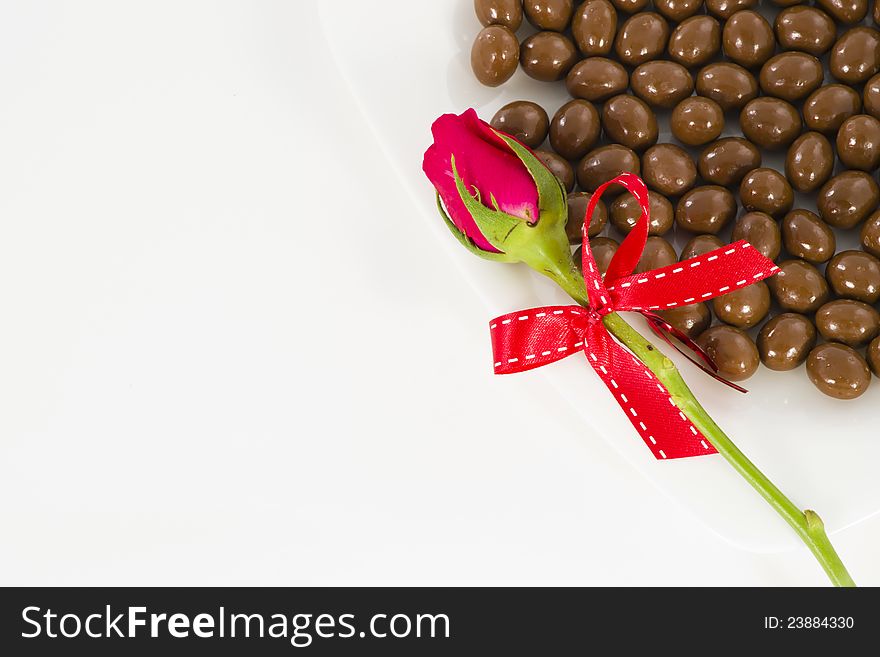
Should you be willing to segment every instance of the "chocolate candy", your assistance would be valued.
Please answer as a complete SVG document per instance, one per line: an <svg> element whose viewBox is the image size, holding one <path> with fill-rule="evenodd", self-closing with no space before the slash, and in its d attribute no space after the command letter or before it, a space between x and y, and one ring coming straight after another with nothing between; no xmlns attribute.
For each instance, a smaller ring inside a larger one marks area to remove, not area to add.
<svg viewBox="0 0 880 657"><path fill-rule="evenodd" d="M863 394L870 384L871 374L864 359L853 348L837 343L826 343L816 347L811 351L807 360L807 370L810 381L823 393L833 398L845 400L855 399Z"/></svg>
<svg viewBox="0 0 880 657"><path fill-rule="evenodd" d="M740 10L747 9L754 7L758 4L758 0L706 0L705 4L708 12L718 17L727 19Z"/></svg>
<svg viewBox="0 0 880 657"><path fill-rule="evenodd" d="M816 342L816 330L811 321L802 315L794 313L783 313L769 320L761 329L757 338L757 346L761 360L767 368L777 371L789 371L796 368L807 359L809 353L813 348Z"/></svg>
<svg viewBox="0 0 880 657"><path fill-rule="evenodd" d="M711 99L717 102L724 111L739 109L758 95L758 85L753 75L747 70L737 64L729 62L717 62L708 65L701 69L696 78L696 88L697 94Z"/></svg>
<svg viewBox="0 0 880 657"><path fill-rule="evenodd" d="M545 31L534 34L527 38L522 44L520 52L520 65L526 74L539 81L550 82L563 79L578 60L577 50L569 38L557 32Z"/></svg>
<svg viewBox="0 0 880 657"><path fill-rule="evenodd" d="M784 176L773 169L762 167L749 172L743 179L739 190L741 200L745 209L767 213L772 216L776 216L784 214L790 210L793 204L793 190Z"/></svg>
<svg viewBox="0 0 880 657"><path fill-rule="evenodd" d="M680 257L680 261L688 260L710 252L725 245L717 236L709 234L704 235L697 235L687 242L683 248Z"/></svg>
<svg viewBox="0 0 880 657"><path fill-rule="evenodd" d="M680 306L665 310L658 311L659 316L671 325L692 339L696 339L701 334L711 325L712 315L706 303L696 303L691 305Z"/></svg>
<svg viewBox="0 0 880 657"><path fill-rule="evenodd" d="M805 102L803 108L804 122L810 129L827 134L835 134L844 121L851 116L858 114L861 109L861 100L857 92L851 88L840 84L831 84L819 88L810 95Z"/></svg>
<svg viewBox="0 0 880 657"><path fill-rule="evenodd" d="M502 25L515 32L521 26L523 15L521 0L474 0L474 6L476 15L478 19L483 26L498 25Z"/></svg>
<svg viewBox="0 0 880 657"><path fill-rule="evenodd" d="M706 182L718 185L727 186L738 185L747 172L759 167L762 161L760 151L750 142L744 139L735 137L721 139L705 148L699 158L698 163L699 173Z"/></svg>
<svg viewBox="0 0 880 657"><path fill-rule="evenodd" d="M640 173L640 161L638 155L630 149L618 144L609 144L595 149L586 155L580 163L576 172L578 183L582 189L592 192L596 190L598 186L612 179L625 172L633 173L637 175ZM626 191L621 185L612 185L605 190L604 195L610 197Z"/></svg>
<svg viewBox="0 0 880 657"><path fill-rule="evenodd" d="M880 334L880 313L872 307L862 302L849 299L838 299L825 304L816 312L816 326L820 334L826 341L843 343L851 347L858 348L868 343Z"/></svg>
<svg viewBox="0 0 880 657"><path fill-rule="evenodd" d="M608 54L611 50L617 29L617 14L611 3L606 0L588 0L577 7L572 20L572 32L575 42L582 53L588 57Z"/></svg>
<svg viewBox="0 0 880 657"><path fill-rule="evenodd" d="M590 240L590 247L600 273L605 274L611 261L620 244L614 239L606 237L595 237ZM578 248L572 256L579 270L582 266L582 246Z"/></svg>
<svg viewBox="0 0 880 657"><path fill-rule="evenodd" d="M666 196L679 196L693 187L697 177L697 169L689 154L678 146L671 144L658 144L648 149L642 156L642 177L648 186Z"/></svg>
<svg viewBox="0 0 880 657"><path fill-rule="evenodd" d="M829 62L829 68L833 76L841 82L851 85L862 83L880 71L880 32L872 28L864 27L855 27L844 33L833 46Z"/></svg>
<svg viewBox="0 0 880 657"><path fill-rule="evenodd" d="M709 16L702 15L687 18L674 29L669 40L668 49L669 56L674 60L687 67L694 67L701 66L713 59L720 49L721 35L721 29L717 20Z"/></svg>
<svg viewBox="0 0 880 657"><path fill-rule="evenodd" d="M693 146L705 144L718 138L723 130L724 126L724 116L721 107L713 100L696 96L692 96L683 100L675 106L670 119L670 125L672 133L678 140L687 145Z"/></svg>
<svg viewBox="0 0 880 657"><path fill-rule="evenodd" d="M876 117L880 117L880 73L869 79L863 90L864 109L866 113ZM880 0L878 0L878 6L880 6Z"/></svg>
<svg viewBox="0 0 880 657"><path fill-rule="evenodd" d="M813 313L829 299L829 290L828 285L821 273L812 265L802 260L787 260L779 265L779 270L777 274L767 280L768 286L774 298L783 310L806 314Z"/></svg>
<svg viewBox="0 0 880 657"><path fill-rule="evenodd" d="M529 101L514 101L501 108L494 116L491 122L492 127L502 132L509 134L533 149L539 147L546 139L549 129L549 118L545 110L537 104Z"/></svg>
<svg viewBox="0 0 880 657"><path fill-rule="evenodd" d="M827 181L832 174L834 163L834 152L828 139L819 132L811 131L803 134L794 141L788 151L785 162L785 173L793 188L800 192L811 192L817 189Z"/></svg>
<svg viewBox="0 0 880 657"><path fill-rule="evenodd" d="M612 225L622 233L627 234L634 228L641 215L641 208L637 199L632 194L622 194L611 204L610 217ZM662 235L666 233L672 228L674 219L672 205L665 197L653 191L649 191L649 235Z"/></svg>
<svg viewBox="0 0 880 657"><path fill-rule="evenodd" d="M641 151L656 143L659 134L657 120L653 112L644 101L632 95L622 94L607 101L603 107L602 118L602 126L607 136L612 140L636 151Z"/></svg>
<svg viewBox="0 0 880 657"><path fill-rule="evenodd" d="M815 57L806 53L793 51L778 54L765 62L761 69L759 79L761 89L767 94L792 102L802 99L818 88L822 83L824 76L824 72L821 62Z"/></svg>
<svg viewBox="0 0 880 657"><path fill-rule="evenodd" d="M544 163L546 167L550 170L568 192L573 190L575 183L575 179L574 172L569 162L553 152L540 150L537 150L533 152L537 158Z"/></svg>
<svg viewBox="0 0 880 657"><path fill-rule="evenodd" d="M833 17L838 22L847 24L858 23L867 15L868 0L817 0L817 4Z"/></svg>
<svg viewBox="0 0 880 657"><path fill-rule="evenodd" d="M760 361L758 351L752 339L743 331L733 326L718 325L708 329L697 338L696 342L707 354L713 361L718 368L718 374L731 381L740 381L750 378L756 371Z"/></svg>
<svg viewBox="0 0 880 657"><path fill-rule="evenodd" d="M631 86L633 93L653 107L662 108L672 108L679 102L691 95L694 88L694 81L690 74L684 66L674 62L658 60L639 65L633 72L631 78Z"/></svg>
<svg viewBox="0 0 880 657"><path fill-rule="evenodd" d="M598 111L590 102L582 99L575 99L562 106L556 113L551 121L549 135L551 146L559 155L568 160L577 160L584 156L593 146L599 137L600 129L600 123Z"/></svg>
<svg viewBox="0 0 880 657"><path fill-rule="evenodd" d="M862 226L860 232L860 241L863 249L874 256L880 258L880 210L875 210L866 220Z"/></svg>
<svg viewBox="0 0 880 657"><path fill-rule="evenodd" d="M662 54L669 39L669 28L665 19L658 14L651 12L644 12L633 15L621 25L616 37L614 45L615 51L620 61L633 67L658 57Z"/></svg>
<svg viewBox="0 0 880 657"><path fill-rule="evenodd" d="M773 30L765 18L756 12L748 10L735 12L726 22L722 32L722 45L724 53L731 60L747 68L759 67L772 56L776 45Z"/></svg>
<svg viewBox="0 0 880 657"><path fill-rule="evenodd" d="M789 50L803 51L816 56L821 56L831 47L836 38L836 27L834 21L823 10L803 5L799 5L784 9L777 15L774 25L777 40L782 48Z"/></svg>
<svg viewBox="0 0 880 657"><path fill-rule="evenodd" d="M612 0L612 4L620 11L628 14L632 14L640 11L649 5L649 0Z"/></svg>
<svg viewBox="0 0 880 657"><path fill-rule="evenodd" d="M746 240L763 255L773 261L777 258L781 250L781 234L777 222L770 216L762 212L747 212L735 224L732 234L732 241Z"/></svg>
<svg viewBox="0 0 880 657"><path fill-rule="evenodd" d="M559 32L564 31L569 25L574 8L573 0L525 0L523 7L527 20L539 30L551 30Z"/></svg>
<svg viewBox="0 0 880 657"><path fill-rule="evenodd" d="M877 206L880 201L880 188L870 175L862 171L845 171L830 179L820 190L817 202L819 213L824 221L834 227L847 229L855 226L865 219Z"/></svg>
<svg viewBox="0 0 880 657"><path fill-rule="evenodd" d="M713 299L713 308L718 319L724 323L744 329L748 329L757 324L766 317L770 309L770 295L768 287L762 280L758 282Z"/></svg>
<svg viewBox="0 0 880 657"><path fill-rule="evenodd" d="M758 146L771 150L787 147L800 133L801 127L801 120L800 115L794 106L783 100L771 97L758 97L748 102L740 113L740 126L745 137Z"/></svg>
<svg viewBox="0 0 880 657"><path fill-rule="evenodd" d="M880 164L880 120L870 115L863 114L853 116L845 120L838 131L836 142L838 157L847 168L874 171Z"/></svg>
<svg viewBox="0 0 880 657"><path fill-rule="evenodd" d="M579 62L571 69L566 77L566 86L570 94L575 98L580 98L590 101L600 101L619 94L625 92L629 83L629 76L625 68L618 62L601 57L590 57Z"/></svg>
<svg viewBox="0 0 880 657"><path fill-rule="evenodd" d="M676 224L681 228L692 232L716 234L733 218L736 212L736 201L732 193L726 188L715 185L708 185L694 188L681 197L676 207L675 218Z"/></svg>
<svg viewBox="0 0 880 657"><path fill-rule="evenodd" d="M847 250L836 254L829 262L826 269L826 277L831 288L837 295L844 298L853 299L870 304L876 303L880 297L880 260L868 253L854 250Z"/></svg>
<svg viewBox="0 0 880 657"><path fill-rule="evenodd" d="M677 261L675 250L669 242L663 238L658 236L648 237L644 251L635 269L635 273L641 273L673 264Z"/></svg>
<svg viewBox="0 0 880 657"><path fill-rule="evenodd" d="M703 0L655 0L654 5L655 10L669 20L674 22L679 23L698 12L703 7Z"/></svg>
<svg viewBox="0 0 880 657"><path fill-rule="evenodd" d="M520 48L519 43L511 30L501 25L492 25L485 28L478 33L471 50L471 66L476 78L485 86L496 87L507 81L515 72L519 62Z"/></svg>
<svg viewBox="0 0 880 657"><path fill-rule="evenodd" d="M825 262L833 256L836 248L836 240L834 232L813 212L803 209L797 209L790 212L783 218L781 231L784 245L788 253L793 257L802 259L814 264Z"/></svg>
<svg viewBox="0 0 880 657"><path fill-rule="evenodd" d="M866 354L869 365L874 374L880 377L880 338L877 338L872 341L867 350Z"/></svg>
<svg viewBox="0 0 880 657"><path fill-rule="evenodd" d="M582 244L582 234L585 217L591 194L584 192L568 194L567 202L568 208L568 220L566 224L566 232L571 244ZM598 235L606 226L608 219L608 208L601 198L595 206L588 230L588 236L592 238Z"/></svg>

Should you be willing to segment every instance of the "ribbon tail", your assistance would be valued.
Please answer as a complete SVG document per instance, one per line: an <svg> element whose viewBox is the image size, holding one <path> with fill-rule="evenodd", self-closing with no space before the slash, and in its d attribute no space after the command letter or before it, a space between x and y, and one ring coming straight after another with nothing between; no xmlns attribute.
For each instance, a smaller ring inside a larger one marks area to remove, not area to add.
<svg viewBox="0 0 880 657"><path fill-rule="evenodd" d="M640 436L657 459L671 459L716 453L715 449L679 408L675 404L668 391L652 372L637 358L614 340L598 317L588 322L585 351L588 361L608 388Z"/></svg>

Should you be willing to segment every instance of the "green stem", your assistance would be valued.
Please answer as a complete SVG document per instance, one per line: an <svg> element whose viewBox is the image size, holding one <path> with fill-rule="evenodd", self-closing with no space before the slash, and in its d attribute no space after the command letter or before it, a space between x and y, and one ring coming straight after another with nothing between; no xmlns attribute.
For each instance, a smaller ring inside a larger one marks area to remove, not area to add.
<svg viewBox="0 0 880 657"><path fill-rule="evenodd" d="M835 586L856 586L830 541L824 529L824 524L815 512L810 510L802 511L781 492L745 455L718 426L693 395L673 362L626 322L616 313L610 313L603 318L606 328L634 353L657 377L669 391L674 402L731 465L770 505L793 529L814 555ZM582 277L576 269L569 272L555 271L546 273L552 278L581 305L588 306Z"/></svg>

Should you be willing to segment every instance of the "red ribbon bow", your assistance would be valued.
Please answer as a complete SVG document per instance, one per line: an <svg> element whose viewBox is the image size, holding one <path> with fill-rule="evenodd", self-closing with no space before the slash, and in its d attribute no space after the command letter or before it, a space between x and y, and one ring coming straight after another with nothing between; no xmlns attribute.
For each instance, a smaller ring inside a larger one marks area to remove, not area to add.
<svg viewBox="0 0 880 657"><path fill-rule="evenodd" d="M521 372L554 362L581 350L609 390L657 459L670 459L715 453L715 449L676 406L667 389L641 361L615 341L603 324L603 315L618 311L636 311L646 316L654 329L672 329L652 312L702 302L770 277L779 269L746 241L740 241L692 259L640 274L632 274L645 248L649 226L648 192L642 180L633 174L625 173L599 187L589 201L584 224L583 245L583 269L590 306L549 306L513 313L496 318L490 324L496 375ZM590 249L587 231L593 211L603 192L612 184L620 184L636 197L641 207L641 218L616 252L603 279ZM711 363L699 348L679 333L673 334L683 340Z"/></svg>

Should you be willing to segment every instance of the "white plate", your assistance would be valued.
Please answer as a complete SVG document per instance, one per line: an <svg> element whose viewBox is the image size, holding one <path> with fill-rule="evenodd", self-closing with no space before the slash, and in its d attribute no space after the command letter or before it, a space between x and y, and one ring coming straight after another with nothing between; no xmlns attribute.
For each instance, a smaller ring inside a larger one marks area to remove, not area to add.
<svg viewBox="0 0 880 657"><path fill-rule="evenodd" d="M550 283L525 268L484 262L464 251L447 232L436 213L432 188L421 172L422 154L431 141L430 125L439 114L473 108L487 121L501 105L519 98L538 100L551 112L568 99L563 85L540 84L519 71L509 83L498 89L484 88L475 81L469 67L470 45L480 27L472 12L472 0L436 0L429 2L386 0L380 9L389 19L386 32L365 31L363 26L375 24L376 3L319 2L325 34L354 97L399 174L402 184L424 211L418 219L435 224L436 241L423 247L446 249L467 281L476 288L488 306L484 316L462 317L461 322L486 323L493 315L550 303L566 303L566 297ZM880 478L875 470L880 459L880 438L876 429L880 399L880 382L875 381L868 393L853 402L837 402L816 392L802 370L778 374L762 368L747 384L751 394L741 395L718 384L672 353L703 405L736 442L797 505L817 510L831 532L859 522L880 511ZM636 469L723 538L747 550L766 551L789 549L798 543L792 532L718 455L658 463L646 449L598 378L581 358L575 357L522 376L542 376L561 393L560 403L572 403ZM553 408L525 408L524 413L553 413ZM491 357L487 333L486 360L489 368ZM391 17L405 17L405 22L391 23ZM496 385L508 384L501 376Z"/></svg>

